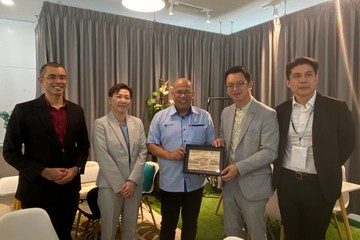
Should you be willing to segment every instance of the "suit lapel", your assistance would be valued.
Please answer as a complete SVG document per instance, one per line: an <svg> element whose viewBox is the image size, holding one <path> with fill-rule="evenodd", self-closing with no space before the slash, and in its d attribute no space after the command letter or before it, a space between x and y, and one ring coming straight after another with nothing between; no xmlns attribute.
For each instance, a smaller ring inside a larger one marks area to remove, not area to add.
<svg viewBox="0 0 360 240"><path fill-rule="evenodd" d="M130 154L132 151L133 148L134 150L134 144L135 146L134 140L137 139L135 135L135 134L139 135L140 131L140 129L135 128L137 127L134 123L133 119L132 119L129 117L127 117L127 123L129 134L129 142Z"/></svg>
<svg viewBox="0 0 360 240"><path fill-rule="evenodd" d="M320 126L320 121L323 109L326 109L326 106L322 106L322 95L318 93L317 93L314 105L314 109L313 124L312 130L313 138L313 140L315 136L316 138L317 130Z"/></svg>
<svg viewBox="0 0 360 240"><path fill-rule="evenodd" d="M234 104L230 106L231 108L229 111L229 115L224 117L226 117L226 119L223 119L227 122L224 122L224 136L227 136L226 142L231 143L232 136L234 125L235 112L236 110L235 104ZM227 144L226 149L228 153L230 149L230 144Z"/></svg>
<svg viewBox="0 0 360 240"><path fill-rule="evenodd" d="M52 123L51 118L49 113L48 108L46 104L42 98L43 98L43 95L39 97L37 102L35 106L35 115L36 113L39 117L40 121L42 124L44 130L49 132L49 136L51 136L51 138L59 144L61 144L59 141L59 140L55 131L55 129Z"/></svg>
<svg viewBox="0 0 360 240"><path fill-rule="evenodd" d="M253 99L243 120L241 125L241 129L239 139L237 146L239 145L245 135L245 134L250 126L253 119L256 114L257 108L257 104L255 99Z"/></svg>
<svg viewBox="0 0 360 240"><path fill-rule="evenodd" d="M126 151L128 154L128 149L125 138L124 137L121 130L117 120L111 110L110 113L106 116L108 116L109 124L112 129L114 132L118 140L122 146Z"/></svg>

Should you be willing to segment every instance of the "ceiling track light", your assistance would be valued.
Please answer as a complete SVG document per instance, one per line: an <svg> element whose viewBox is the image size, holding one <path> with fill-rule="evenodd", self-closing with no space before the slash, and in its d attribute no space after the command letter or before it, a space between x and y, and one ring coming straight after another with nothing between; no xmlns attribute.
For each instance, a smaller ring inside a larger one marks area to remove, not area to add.
<svg viewBox="0 0 360 240"><path fill-rule="evenodd" d="M165 2L162 0L122 0L122 5L127 8L134 11L141 12L155 12L160 10L164 8L165 6Z"/></svg>
<svg viewBox="0 0 360 240"><path fill-rule="evenodd" d="M211 22L211 17L210 13L214 11L215 10L205 8L203 7L198 6L187 3L180 2L172 0L168 0L169 4L170 4L169 9L169 15L173 15L173 7L174 5L179 6L179 5L193 8L198 9L202 12L206 13L206 22L209 23Z"/></svg>
<svg viewBox="0 0 360 240"><path fill-rule="evenodd" d="M173 7L174 3L172 0L170 3L169 11L169 15L173 15L174 14L173 11Z"/></svg>
<svg viewBox="0 0 360 240"><path fill-rule="evenodd" d="M278 11L278 7L276 6L274 6L273 11L273 18L278 18L279 16Z"/></svg>
<svg viewBox="0 0 360 240"><path fill-rule="evenodd" d="M274 19L279 17L278 8L281 4L281 2L285 2L286 4L286 0L275 0L273 1L268 4L263 6L263 9L265 9L269 7L273 7L273 17Z"/></svg>
<svg viewBox="0 0 360 240"><path fill-rule="evenodd" d="M201 12L205 12L206 14L206 23L211 23L211 15L210 14L211 10L209 9L202 9Z"/></svg>

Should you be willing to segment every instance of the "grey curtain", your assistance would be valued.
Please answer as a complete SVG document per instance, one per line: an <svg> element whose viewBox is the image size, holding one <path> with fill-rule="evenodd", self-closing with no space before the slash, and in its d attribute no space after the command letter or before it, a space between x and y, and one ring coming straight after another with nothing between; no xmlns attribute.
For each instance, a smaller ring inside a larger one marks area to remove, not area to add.
<svg viewBox="0 0 360 240"><path fill-rule="evenodd" d="M228 36L188 29L125 17L102 13L45 2L36 28L37 60L37 68L49 61L58 61L65 65L69 76L67 98L83 106L90 134L94 120L108 112L106 100L108 89L117 82L125 82L133 88L134 96L130 113L143 119L147 127L147 118L145 102L153 90L159 87L159 79L169 79L171 84L179 77L187 77L193 81L195 92L194 105L207 109L207 97L226 97L223 75L228 67L238 64L246 65L253 74L254 84L253 95L259 100L273 107L291 97L291 93L285 86L285 65L291 58L308 55L320 61L318 92L345 100L353 112L356 125L357 146L347 165L348 180L360 183L360 152L359 148L360 130L359 96L360 92L359 80L360 74L360 0L338 0L329 2L280 18L278 22L271 21ZM350 211L360 213L360 193L351 193ZM222 107L228 103L219 101L211 107L211 113L217 126ZM36 93L41 94L39 85Z"/></svg>

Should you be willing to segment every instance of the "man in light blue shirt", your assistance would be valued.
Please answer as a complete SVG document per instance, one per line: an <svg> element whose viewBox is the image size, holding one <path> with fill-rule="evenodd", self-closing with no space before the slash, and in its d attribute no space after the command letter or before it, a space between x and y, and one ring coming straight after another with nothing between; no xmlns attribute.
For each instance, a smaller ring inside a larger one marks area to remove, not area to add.
<svg viewBox="0 0 360 240"><path fill-rule="evenodd" d="M181 208L182 222L182 229L181 240L196 240L197 220L200 209L205 178L201 176L192 174L185 174L183 171L183 161L185 154L185 148L187 144L211 144L215 137L215 132L213 123L210 114L206 111L191 105L194 94L191 82L187 79L181 78L175 81L171 94L175 104L157 113L152 120L147 141L147 149L154 155L158 157L158 161L160 168L161 211L162 217L160 236L160 240L173 240L175 237L175 232Z"/></svg>

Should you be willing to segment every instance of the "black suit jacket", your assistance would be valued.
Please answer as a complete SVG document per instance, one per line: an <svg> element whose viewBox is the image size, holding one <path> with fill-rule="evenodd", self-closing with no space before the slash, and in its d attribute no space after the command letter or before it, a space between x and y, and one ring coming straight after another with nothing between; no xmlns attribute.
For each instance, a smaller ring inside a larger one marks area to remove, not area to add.
<svg viewBox="0 0 360 240"><path fill-rule="evenodd" d="M317 93L314 108L314 114L312 134L313 149L315 165L322 190L324 195L329 202L334 202L340 197L342 182L341 166L345 163L353 151L355 144L355 131L353 117L345 102L340 101ZM290 117L292 110L292 99L290 99L276 107L279 125L280 137L278 157L274 164L274 170L273 181L275 190L279 183L279 178L286 145L290 121Z"/></svg>
<svg viewBox="0 0 360 240"><path fill-rule="evenodd" d="M3 148L3 155L5 160L11 165L19 171L19 182L16 197L21 201L40 203L49 202L54 198L66 197L68 195L73 195L80 190L80 175L78 175L70 182L64 185L59 185L40 176L40 174L45 167L63 167L68 168L76 166L80 167L84 169L89 152L89 140L83 111L81 107L67 100L67 126L66 135L62 145L59 141L51 120L47 106L42 95L37 99L16 105L11 115L5 136ZM22 144L25 145L22 153Z"/></svg>

